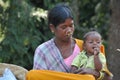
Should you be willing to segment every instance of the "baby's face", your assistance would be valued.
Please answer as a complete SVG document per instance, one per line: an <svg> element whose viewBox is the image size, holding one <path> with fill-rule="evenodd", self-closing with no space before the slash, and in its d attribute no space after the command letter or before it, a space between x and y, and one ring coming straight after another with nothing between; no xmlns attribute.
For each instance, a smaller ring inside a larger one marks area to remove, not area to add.
<svg viewBox="0 0 120 80"><path fill-rule="evenodd" d="M87 36L86 40L84 44L84 47L87 52L87 53L92 54L94 54L94 52L96 49L98 53L100 51L101 41L101 37L97 34L93 34L88 36Z"/></svg>

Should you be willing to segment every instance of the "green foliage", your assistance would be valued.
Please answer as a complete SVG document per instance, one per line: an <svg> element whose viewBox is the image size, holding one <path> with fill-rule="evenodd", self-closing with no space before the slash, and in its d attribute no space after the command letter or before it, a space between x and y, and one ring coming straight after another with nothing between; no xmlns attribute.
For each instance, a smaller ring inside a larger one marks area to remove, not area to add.
<svg viewBox="0 0 120 80"><path fill-rule="evenodd" d="M1 32L0 39L1 39L0 46L0 61L2 62L13 63L22 66L27 67L25 68L30 69L32 68L33 60L34 51L35 49L38 45L39 44L48 39L50 35L47 37L45 37L46 33L46 30L49 33L48 27L46 27L46 23L45 18L46 20L45 16L36 14L36 13L40 13L39 14L46 12L44 10L38 9L35 8L29 5L28 4L26 1L16 0L10 0L12 1L7 0L9 3L9 5L5 11L3 11L4 7L0 6L3 8L1 9L2 13L0 19L1 20L1 24L0 28Z"/></svg>
<svg viewBox="0 0 120 80"><path fill-rule="evenodd" d="M97 30L99 32L100 32L103 38L103 39L107 40L107 34L109 27L108 29L109 25L108 26L109 22L110 15L109 10L109 0L100 0L102 1L98 0L80 0L79 5L80 16L79 21L80 24L76 25L76 31L75 36L79 38L82 38L83 34L87 32L88 31L93 28ZM76 33L81 33L79 34Z"/></svg>

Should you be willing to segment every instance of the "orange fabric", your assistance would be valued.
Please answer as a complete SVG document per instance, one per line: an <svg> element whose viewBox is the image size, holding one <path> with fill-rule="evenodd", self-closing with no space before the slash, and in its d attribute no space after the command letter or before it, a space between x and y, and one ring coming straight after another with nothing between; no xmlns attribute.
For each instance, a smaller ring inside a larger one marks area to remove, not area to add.
<svg viewBox="0 0 120 80"><path fill-rule="evenodd" d="M95 80L95 79L92 75L86 74L87 75L78 74L74 74L61 72L46 70L32 70L28 72L26 76L26 80Z"/></svg>
<svg viewBox="0 0 120 80"><path fill-rule="evenodd" d="M83 40L75 39L75 40L77 44L80 48L81 52L83 49L82 44L83 46ZM104 45L101 45L101 51L105 56L105 52Z"/></svg>

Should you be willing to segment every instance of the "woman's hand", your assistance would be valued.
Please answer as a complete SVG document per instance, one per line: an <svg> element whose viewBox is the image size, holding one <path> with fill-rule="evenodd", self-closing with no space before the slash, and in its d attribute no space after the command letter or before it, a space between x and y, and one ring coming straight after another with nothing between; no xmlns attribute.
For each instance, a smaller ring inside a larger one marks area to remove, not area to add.
<svg viewBox="0 0 120 80"><path fill-rule="evenodd" d="M75 73L80 74L90 74L94 76L96 78L98 78L100 75L99 71L94 70L96 69L86 68L82 68L78 69Z"/></svg>

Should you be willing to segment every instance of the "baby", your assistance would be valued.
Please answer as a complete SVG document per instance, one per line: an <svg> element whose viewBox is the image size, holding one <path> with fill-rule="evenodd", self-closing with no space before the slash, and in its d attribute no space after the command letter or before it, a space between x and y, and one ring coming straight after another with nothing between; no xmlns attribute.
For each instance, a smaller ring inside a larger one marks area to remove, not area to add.
<svg viewBox="0 0 120 80"><path fill-rule="evenodd" d="M106 59L103 53L100 52L100 49L102 41L101 35L97 32L95 31L91 31L87 33L86 33L83 38L83 51L80 52L73 61L71 65L71 72L74 73L78 73L85 74L85 71L82 70L84 69L88 70L86 69L88 68L94 69L100 72L100 76L98 80L102 80L104 76L104 75L103 73L106 67Z"/></svg>

